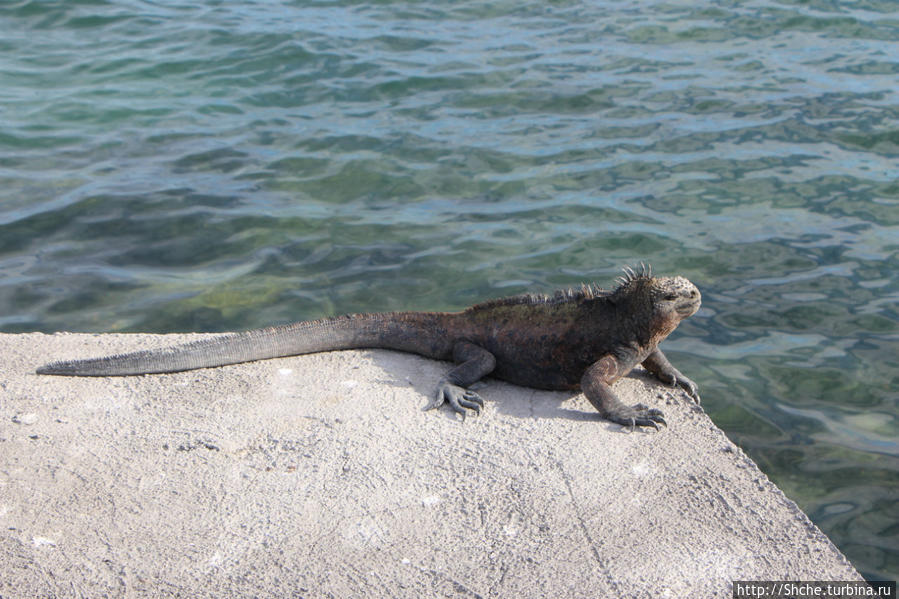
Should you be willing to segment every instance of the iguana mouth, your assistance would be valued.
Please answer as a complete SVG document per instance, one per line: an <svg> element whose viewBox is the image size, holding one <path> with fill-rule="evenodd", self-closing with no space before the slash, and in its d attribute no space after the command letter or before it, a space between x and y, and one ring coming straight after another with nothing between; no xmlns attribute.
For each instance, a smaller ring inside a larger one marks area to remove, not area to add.
<svg viewBox="0 0 899 599"><path fill-rule="evenodd" d="M696 312L697 312L701 305L701 301L699 297L695 298L690 298L677 305L675 309L677 313L686 317L690 316Z"/></svg>

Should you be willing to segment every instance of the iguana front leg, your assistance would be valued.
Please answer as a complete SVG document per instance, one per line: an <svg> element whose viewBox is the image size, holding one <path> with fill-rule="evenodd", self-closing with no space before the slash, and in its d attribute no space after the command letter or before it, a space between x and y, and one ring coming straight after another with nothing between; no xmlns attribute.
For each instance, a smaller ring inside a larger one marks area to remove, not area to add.
<svg viewBox="0 0 899 599"><path fill-rule="evenodd" d="M465 409L472 409L479 414L484 402L480 395L466 388L488 374L494 369L496 361L494 356L488 351L474 344L467 342L459 342L454 347L453 358L459 365L451 370L446 376L439 381L435 396L425 409L429 410L439 407L447 400L456 412L461 414L464 420L466 413Z"/></svg>
<svg viewBox="0 0 899 599"><path fill-rule="evenodd" d="M700 397L698 393L698 386L690 379L684 375L668 361L666 357L659 349L655 349L642 363L645 368L654 375L662 382L672 386L680 386L698 405L700 402Z"/></svg>
<svg viewBox="0 0 899 599"><path fill-rule="evenodd" d="M619 378L619 364L616 358L610 355L606 355L588 368L581 380L581 387L586 397L602 416L621 425L629 426L632 431L637 426L652 426L658 430L660 424L668 426L662 413L659 409L649 408L642 404L628 406L620 401L611 388L611 383Z"/></svg>

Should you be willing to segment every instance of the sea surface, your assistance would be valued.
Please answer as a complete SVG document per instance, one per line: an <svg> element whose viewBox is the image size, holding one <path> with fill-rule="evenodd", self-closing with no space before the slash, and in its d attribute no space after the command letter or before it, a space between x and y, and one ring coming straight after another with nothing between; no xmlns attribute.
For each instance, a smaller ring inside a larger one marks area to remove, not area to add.
<svg viewBox="0 0 899 599"><path fill-rule="evenodd" d="M899 579L899 88L899 4L893 0L440 0L321 1L233 0L3 0L0 4L0 331L176 332L237 330L348 312L460 308L484 299L527 291L545 292L591 280L610 287L623 266L651 263L656 273L688 276L703 291L704 307L662 346L677 366L700 384L706 411L812 519L868 578Z"/></svg>

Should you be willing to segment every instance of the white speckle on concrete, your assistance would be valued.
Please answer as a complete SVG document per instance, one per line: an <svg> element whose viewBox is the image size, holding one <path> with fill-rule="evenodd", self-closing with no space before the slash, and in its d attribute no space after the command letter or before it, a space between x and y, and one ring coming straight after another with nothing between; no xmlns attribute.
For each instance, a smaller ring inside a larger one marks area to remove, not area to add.
<svg viewBox="0 0 899 599"><path fill-rule="evenodd" d="M641 477L647 476L652 473L652 469L646 460L640 461L633 465L631 469L634 475Z"/></svg>
<svg viewBox="0 0 899 599"><path fill-rule="evenodd" d="M32 425L36 423L38 419L37 413L29 412L31 413L22 413L14 415L12 419L15 423L27 425Z"/></svg>

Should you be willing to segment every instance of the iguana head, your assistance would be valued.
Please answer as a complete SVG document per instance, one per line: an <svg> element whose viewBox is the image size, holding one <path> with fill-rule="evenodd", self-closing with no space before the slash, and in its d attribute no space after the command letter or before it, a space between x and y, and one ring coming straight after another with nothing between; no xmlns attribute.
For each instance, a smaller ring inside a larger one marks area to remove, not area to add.
<svg viewBox="0 0 899 599"><path fill-rule="evenodd" d="M668 314L672 317L681 320L693 315L699 308L701 304L701 295L698 289L687 279L680 276L674 277L661 277L652 279L651 290L652 299L657 312Z"/></svg>
<svg viewBox="0 0 899 599"><path fill-rule="evenodd" d="M626 304L638 321L642 321L649 325L649 335L659 340L673 331L682 320L692 315L699 309L701 302L701 293L688 279L680 276L670 277L653 277L650 268L644 266L640 274L629 268L625 268L623 276L619 278L619 286L612 292L611 299L617 303Z"/></svg>

